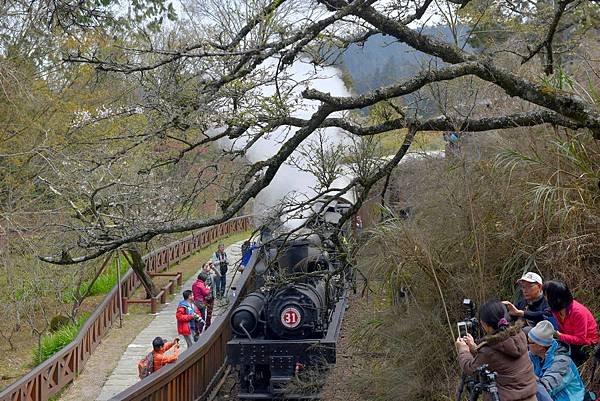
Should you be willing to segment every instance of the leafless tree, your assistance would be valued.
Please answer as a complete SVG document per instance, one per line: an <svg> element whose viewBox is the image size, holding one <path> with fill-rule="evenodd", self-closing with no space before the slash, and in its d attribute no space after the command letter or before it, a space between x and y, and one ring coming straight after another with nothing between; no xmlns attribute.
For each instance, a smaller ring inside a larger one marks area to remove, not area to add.
<svg viewBox="0 0 600 401"><path fill-rule="evenodd" d="M467 50L455 36L449 41L427 35L422 28L438 8L457 28L461 9L471 7L471 18L487 6L478 0L400 1L354 0L274 0L203 2L202 14L197 13L200 5L188 4L181 21L168 34L140 36L129 44L116 46L112 52L85 47L64 57L68 62L92 64L100 74L121 74L125 80L136 80L139 90L130 96L130 106L108 113L106 118L120 118L124 110L145 124L126 124L124 129L73 153L48 150L45 158L54 166L51 173L37 177L73 212L67 222L61 222L63 250L53 256L41 256L46 261L64 265L93 259L128 244L146 242L162 234L183 232L214 225L234 217L246 204L270 184L281 167L320 129L335 128L368 145L377 135L395 130L401 133L395 153L378 162L362 158L350 183L338 192L356 191L357 199L356 211L375 183L390 174L410 148L415 136L424 131L457 130L475 132L548 124L575 130L585 130L600 140L600 113L593 97L573 86L553 86L548 79L539 79L541 70L552 73L555 31L584 7L597 14L598 3L560 2L554 6L554 18L540 42L523 58L525 47L474 51ZM300 79L291 72L297 62L314 63L314 77L346 48L380 33L431 57L414 76L360 95L337 96L309 87L310 76ZM398 116L374 124L349 113L381 102L399 100L396 104L410 104L402 99L413 94L433 101L448 88L460 91L470 81L471 89L457 93L437 115L427 115L400 106ZM280 147L264 159L246 161L253 146L277 130ZM211 197L220 207L218 214L207 218L192 212ZM510 99L516 112L503 113L489 106L499 99ZM545 62L523 69L522 63L544 49ZM75 130L95 126L97 117L78 122ZM204 157L215 143L223 150ZM512 3L495 5L508 13ZM222 196L206 196L217 188ZM507 40L506 46L520 46Z"/></svg>

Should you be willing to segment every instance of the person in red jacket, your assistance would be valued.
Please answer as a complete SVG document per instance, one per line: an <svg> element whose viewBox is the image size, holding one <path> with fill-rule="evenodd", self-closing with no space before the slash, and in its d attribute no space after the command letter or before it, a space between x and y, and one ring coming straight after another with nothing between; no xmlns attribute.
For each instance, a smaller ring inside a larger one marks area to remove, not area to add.
<svg viewBox="0 0 600 401"><path fill-rule="evenodd" d="M179 339L175 337L175 340L171 342L165 342L161 337L157 337L152 341L153 349L153 372L155 372L165 365L169 363L173 363L178 360L179 354ZM172 348L174 345L174 353L171 355L165 355L166 351Z"/></svg>
<svg viewBox="0 0 600 401"><path fill-rule="evenodd" d="M185 290L183 293L183 300L178 305L176 312L177 328L178 334L184 337L188 349L193 343L193 338L192 333L195 333L196 322L201 319L200 311L193 302L194 300L193 294L191 290Z"/></svg>
<svg viewBox="0 0 600 401"><path fill-rule="evenodd" d="M598 343L598 329L596 321L591 312L583 305L574 299L571 292L565 283L557 281L548 281L543 286L543 291L552 312L558 323L558 331L555 332L555 338L560 341L569 345L571 350L571 358L578 367L589 358L590 347Z"/></svg>
<svg viewBox="0 0 600 401"><path fill-rule="evenodd" d="M193 283L192 287L192 291L194 298L194 302L197 307L200 311L204 320L206 320L206 298L210 293L210 288L206 284L207 274L203 272L197 275L197 280ZM197 341L199 335L203 330L204 326L204 322L198 321L196 325L196 331L194 336L194 340Z"/></svg>

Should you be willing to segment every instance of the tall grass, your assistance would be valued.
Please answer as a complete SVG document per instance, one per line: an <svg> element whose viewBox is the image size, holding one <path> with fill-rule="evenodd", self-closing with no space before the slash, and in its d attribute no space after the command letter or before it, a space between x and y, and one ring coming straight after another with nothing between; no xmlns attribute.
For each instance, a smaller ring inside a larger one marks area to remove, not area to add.
<svg viewBox="0 0 600 401"><path fill-rule="evenodd" d="M473 298L478 305L491 298L513 300L516 293L515 280L526 270L538 271L546 279L565 280L575 292L575 296L600 316L600 281L592 280L600 260L600 189L600 144L589 137L538 129L505 134L501 137L487 136L472 140L494 142L481 145L485 150L478 159L470 157L469 146L463 146L465 158L452 160L428 160L404 164L395 178L388 204L392 205L386 220L369 231L369 243L363 247L358 259L359 267L367 278L369 301L354 312L362 315L361 322L352 332L353 345L361 350L361 355L371 355L365 368L353 375L353 382L364 398L375 400L452 400L460 377L454 349L455 323L465 317L461 305L462 298ZM398 210L411 206L411 217L407 220L400 218ZM408 295L399 301L397 295L401 291Z"/></svg>
<svg viewBox="0 0 600 401"><path fill-rule="evenodd" d="M40 345L33 350L33 366L37 366L59 351L71 342L77 335L81 327L91 314L84 311L79 317L75 323L68 323L56 331L43 336L40 342Z"/></svg>

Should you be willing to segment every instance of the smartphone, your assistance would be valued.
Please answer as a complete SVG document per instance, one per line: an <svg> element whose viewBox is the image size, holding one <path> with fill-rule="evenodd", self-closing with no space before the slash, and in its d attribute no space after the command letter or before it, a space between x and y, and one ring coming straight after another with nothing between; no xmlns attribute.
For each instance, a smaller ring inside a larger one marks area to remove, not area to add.
<svg viewBox="0 0 600 401"><path fill-rule="evenodd" d="M458 322L457 324L458 330L458 334L459 338L465 337L467 334L467 327L465 322Z"/></svg>

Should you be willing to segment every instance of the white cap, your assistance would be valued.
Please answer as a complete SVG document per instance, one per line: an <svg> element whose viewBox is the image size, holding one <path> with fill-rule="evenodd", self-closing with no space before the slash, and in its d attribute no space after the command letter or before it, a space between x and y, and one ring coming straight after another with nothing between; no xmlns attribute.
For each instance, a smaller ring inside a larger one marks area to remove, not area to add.
<svg viewBox="0 0 600 401"><path fill-rule="evenodd" d="M525 281L532 283L537 283L541 285L543 285L543 281L541 276L539 274L532 272L527 272L516 282Z"/></svg>

